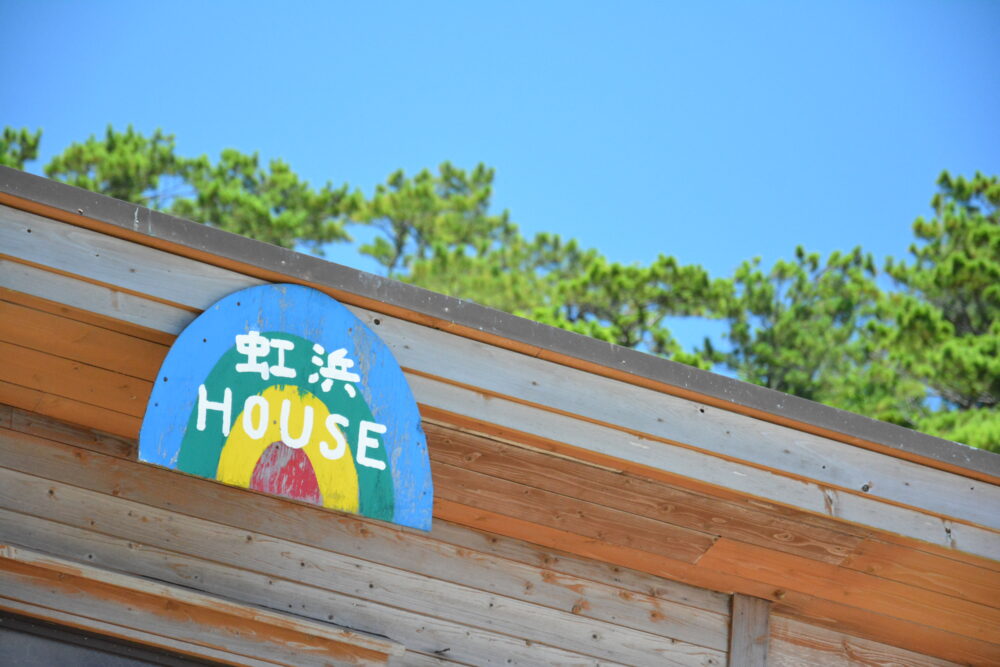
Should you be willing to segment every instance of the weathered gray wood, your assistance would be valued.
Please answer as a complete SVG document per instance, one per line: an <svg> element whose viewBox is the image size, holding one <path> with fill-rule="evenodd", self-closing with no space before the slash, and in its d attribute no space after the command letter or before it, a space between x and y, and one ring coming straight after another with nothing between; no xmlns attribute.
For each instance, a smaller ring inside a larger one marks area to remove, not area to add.
<svg viewBox="0 0 1000 667"><path fill-rule="evenodd" d="M767 663L773 667L799 667L803 665L820 665L832 667L858 667L862 665L876 667L887 665L904 665L908 667L951 667L958 664L889 645L837 632L779 616L772 616L770 626L771 632Z"/></svg>
<svg viewBox="0 0 1000 667"><path fill-rule="evenodd" d="M171 651L219 662L225 664L237 664L249 667L274 667L280 663L258 659L254 657L238 655L226 650L180 640L155 633L140 630L69 612L62 610L15 600L0 594L0 609L73 627L79 628L103 635L115 637L140 644L156 646Z"/></svg>
<svg viewBox="0 0 1000 667"><path fill-rule="evenodd" d="M0 287L6 288L160 331L177 334L196 317L195 313L123 292L12 261L0 257Z"/></svg>
<svg viewBox="0 0 1000 667"><path fill-rule="evenodd" d="M457 382L607 423L778 470L858 492L867 485L866 497L882 498L1000 528L1000 515L978 504L1000 506L1000 486L970 481L963 477L792 429L595 375L361 309L353 310L383 337L403 366ZM625 447L622 458L629 458Z"/></svg>
<svg viewBox="0 0 1000 667"><path fill-rule="evenodd" d="M987 509L1000 505L1000 487L980 482L970 483L966 478L817 436L555 364L359 308L351 308L387 341L402 365L455 381L685 444L839 487L1000 529L1000 515ZM202 310L238 288L261 284L261 280L0 205L0 246L8 241L13 255ZM141 264L142 274L132 272ZM620 405L632 406L623 412Z"/></svg>
<svg viewBox="0 0 1000 667"><path fill-rule="evenodd" d="M729 667L765 667L768 663L768 654L770 601L740 594L733 595L732 623L730 632Z"/></svg>
<svg viewBox="0 0 1000 667"><path fill-rule="evenodd" d="M575 578L603 583L612 587L624 589L619 595L633 599L629 593L640 593L639 598L633 598L641 603L647 596L654 599L653 605L657 607L665 601L712 612L726 619L721 637L728 633L728 618L730 611L729 595L704 589L611 564L582 558L567 553L559 552L498 535L483 533L435 518L433 538L442 542L538 567L545 571L561 573L559 581L568 586L576 587ZM682 608L668 607L671 613L693 621L700 616ZM692 639L685 633L678 633L680 638ZM724 638L721 645L728 645Z"/></svg>
<svg viewBox="0 0 1000 667"><path fill-rule="evenodd" d="M137 441L124 438L100 431L77 426L40 414L0 404L0 412L5 408L9 409L9 423L5 426L15 431L87 449L122 458L136 459Z"/></svg>
<svg viewBox="0 0 1000 667"><path fill-rule="evenodd" d="M350 654L351 646L385 655L401 655L405 649L397 643L338 628L332 624L315 622L241 604L193 591L107 570L18 547L0 545L0 588L6 598L67 611L80 616L93 617L142 631L168 635L181 640L227 650L239 656L260 658L281 664L326 665L332 655L346 662L359 661ZM37 579L34 572L46 573L61 584L57 587ZM290 633L309 638L313 643L298 642L294 647L286 640ZM147 605L142 598L157 599L156 606ZM21 568L9 569L7 563L16 563ZM272 627L275 631L274 637L266 634Z"/></svg>
<svg viewBox="0 0 1000 667"><path fill-rule="evenodd" d="M0 245L4 254L108 284L151 295L181 305L203 309L206 301L212 303L236 290L264 283L258 279L191 260L165 252L5 206L0 205Z"/></svg>
<svg viewBox="0 0 1000 667"><path fill-rule="evenodd" d="M948 547L956 547L967 552L1000 561L1000 533L973 525L952 522L909 508L886 503L875 497L833 491L814 482L804 481L691 449L666 443L495 396L490 396L455 385L410 373L407 379L418 401L423 404L456 412L466 417L534 434L581 448L624 459L761 498Z"/></svg>
<svg viewBox="0 0 1000 667"><path fill-rule="evenodd" d="M100 567L132 572L139 575L326 622L332 622L361 631L385 635L407 647L407 655L396 662L408 665L414 649L429 655L438 654L467 664L535 664L543 662L554 664L593 664L595 660L549 647L364 600L342 595L292 581L214 562L136 542L0 509L0 534L15 542L29 542L55 554L83 559Z"/></svg>
<svg viewBox="0 0 1000 667"><path fill-rule="evenodd" d="M416 557L413 552L383 562L411 567L425 558L432 563L458 558L469 549L480 554L473 561L490 571L490 590L517 598L517 590L526 589L523 599L547 598L549 606L571 610L584 594L590 608L580 613L607 620L612 617L627 625L638 607L638 615L644 617L663 608L663 602L698 608L729 619L731 596L602 562L578 557L498 535L483 533L436 518L431 538L415 530L409 539L413 550L428 555ZM136 442L90 429L80 428L46 416L0 404L0 415L6 408L10 421L8 427L17 432L122 458L135 459ZM367 543L385 539L384 549L391 554L398 551L399 529L358 517L369 532ZM629 596L629 604L620 609L608 609L606 615L598 594L588 591L589 581L603 585L620 604L622 589L639 596ZM707 617L667 604L668 614L684 618L689 624L696 624L698 618L707 618L706 627L728 628L728 620ZM463 577L462 570L449 566L440 570L440 576L452 576L457 583L481 582L484 577L478 567ZM640 618L639 624L630 626L662 634L670 634L663 625L642 623ZM540 576L542 570L561 574L556 585ZM143 468L143 476L163 475L162 471ZM440 541L459 548L455 550L441 550ZM511 566L510 587L505 589L506 573ZM270 502L251 495L255 502ZM692 639L682 632L675 637ZM103 467L104 463L97 461L93 465Z"/></svg>
<svg viewBox="0 0 1000 667"><path fill-rule="evenodd" d="M91 525L94 530L252 570L427 615L432 615L606 660L631 664L666 664L687 665L722 664L722 652L586 618L378 564L191 517L183 516L5 469L0 471L0 506L27 514L59 516L61 521L78 525Z"/></svg>
<svg viewBox="0 0 1000 667"><path fill-rule="evenodd" d="M29 436L12 436L0 432L0 464L26 473L57 480L151 505L248 529L488 591L527 602L542 604L578 616L607 622L724 651L728 621L728 608L720 613L692 607L640 592L622 596L617 587L534 566L438 541L436 531L430 535L352 519L256 494L155 468L94 453L81 458L74 448ZM722 595L711 598L718 606ZM143 485L130 482L141 477Z"/></svg>

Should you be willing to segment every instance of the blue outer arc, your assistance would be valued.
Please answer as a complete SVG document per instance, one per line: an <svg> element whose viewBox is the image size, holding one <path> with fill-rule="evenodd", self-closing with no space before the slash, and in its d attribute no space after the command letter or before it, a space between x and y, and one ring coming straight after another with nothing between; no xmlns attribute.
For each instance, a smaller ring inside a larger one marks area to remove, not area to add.
<svg viewBox="0 0 1000 667"><path fill-rule="evenodd" d="M290 284L270 284L240 290L219 300L188 325L168 352L154 384L140 432L139 443L140 460L174 469L186 426L197 397L197 389L216 362L234 343L235 336L250 331L284 331L321 344L329 351L344 347L357 365L353 370L360 374L362 381L358 386L376 421L388 427L383 440L393 479L395 503L393 522L430 531L433 502L433 489L427 446L415 400L399 366L387 345L362 322L341 304L316 289Z"/></svg>

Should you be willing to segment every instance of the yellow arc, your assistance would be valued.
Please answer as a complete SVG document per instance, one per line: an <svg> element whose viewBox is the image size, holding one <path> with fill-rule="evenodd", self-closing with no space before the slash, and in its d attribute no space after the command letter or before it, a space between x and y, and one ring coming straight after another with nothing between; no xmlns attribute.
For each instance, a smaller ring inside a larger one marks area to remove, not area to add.
<svg viewBox="0 0 1000 667"><path fill-rule="evenodd" d="M282 401L288 399L290 404L288 431L296 436L302 433L305 407L310 406L313 410L313 428L309 442L302 448L312 464L325 507L342 511L357 513L359 509L359 485L350 447L338 460L330 460L320 453L319 442L325 440L332 449L336 443L326 429L326 418L330 413L323 401L309 392L293 386L271 386L260 394L269 404L267 431L258 439L253 439L244 428L242 411L236 418L221 453L216 475L217 480L230 485L248 489L258 460L269 445L282 440L279 423ZM256 423L260 416L255 410L252 422Z"/></svg>

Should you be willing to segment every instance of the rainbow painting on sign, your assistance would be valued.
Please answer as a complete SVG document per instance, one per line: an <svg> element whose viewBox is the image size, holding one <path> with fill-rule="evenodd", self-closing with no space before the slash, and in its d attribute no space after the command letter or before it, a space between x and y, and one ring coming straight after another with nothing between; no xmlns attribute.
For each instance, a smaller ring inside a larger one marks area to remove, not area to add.
<svg viewBox="0 0 1000 667"><path fill-rule="evenodd" d="M318 290L298 285L276 284L243 289L220 300L189 324L171 348L156 379L140 431L139 460L229 484L430 531L433 493L427 447L416 402L401 370L386 344L343 305Z"/></svg>

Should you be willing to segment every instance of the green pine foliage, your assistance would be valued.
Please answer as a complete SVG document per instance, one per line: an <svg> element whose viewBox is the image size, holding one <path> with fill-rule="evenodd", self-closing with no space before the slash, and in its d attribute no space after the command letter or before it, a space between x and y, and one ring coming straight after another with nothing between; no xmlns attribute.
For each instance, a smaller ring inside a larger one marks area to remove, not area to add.
<svg viewBox="0 0 1000 667"><path fill-rule="evenodd" d="M1000 232L1000 178L977 173L973 178L953 177L945 171L938 180L939 191L931 201L935 214L929 221L919 217L912 227L917 240L910 248L911 262L888 260L885 271L898 283L899 290L887 295L878 333L889 361L905 375L924 386L932 401L906 417L915 428L977 446L1000 451Z"/></svg>
<svg viewBox="0 0 1000 667"><path fill-rule="evenodd" d="M329 183L317 190L297 176L286 163L280 160L271 160L266 168L261 165L258 153L246 154L227 148L213 165L205 156L191 161L185 178L193 190L193 196L175 199L170 208L174 214L286 248L304 246L320 254L325 243L350 240L345 227L346 215L360 203L360 194L349 192L347 185L336 188Z"/></svg>
<svg viewBox="0 0 1000 667"><path fill-rule="evenodd" d="M72 144L44 166L48 177L285 247L307 248L320 253L326 243L350 241L347 228L360 225L376 232L373 240L357 249L376 261L387 276L607 341L693 365L727 371L747 381L982 448L1000 450L1000 179L979 174L967 179L942 173L932 202L933 218L916 220L909 261L889 259L883 269L896 286L887 292L878 288L876 261L860 248L824 257L797 247L792 258L764 269L758 259L742 263L729 278L713 278L702 268L662 255L649 265L612 263L598 251L548 233L526 239L506 212L492 213L494 170L481 164L468 171L447 163L411 176L397 170L369 198L345 185L313 188L280 159L263 165L258 155L225 149L217 161L176 155L174 138L158 130L148 137L129 127L122 133L108 127L103 137ZM670 333L669 322L676 317L718 318L728 325L721 345L707 339L698 349L684 350ZM37 158L41 132L6 128L0 140L0 164L20 168Z"/></svg>
<svg viewBox="0 0 1000 667"><path fill-rule="evenodd" d="M6 126L0 139L0 165L21 169L24 168L25 163L37 159L38 149L41 137L41 129L33 133L26 128L17 129Z"/></svg>

